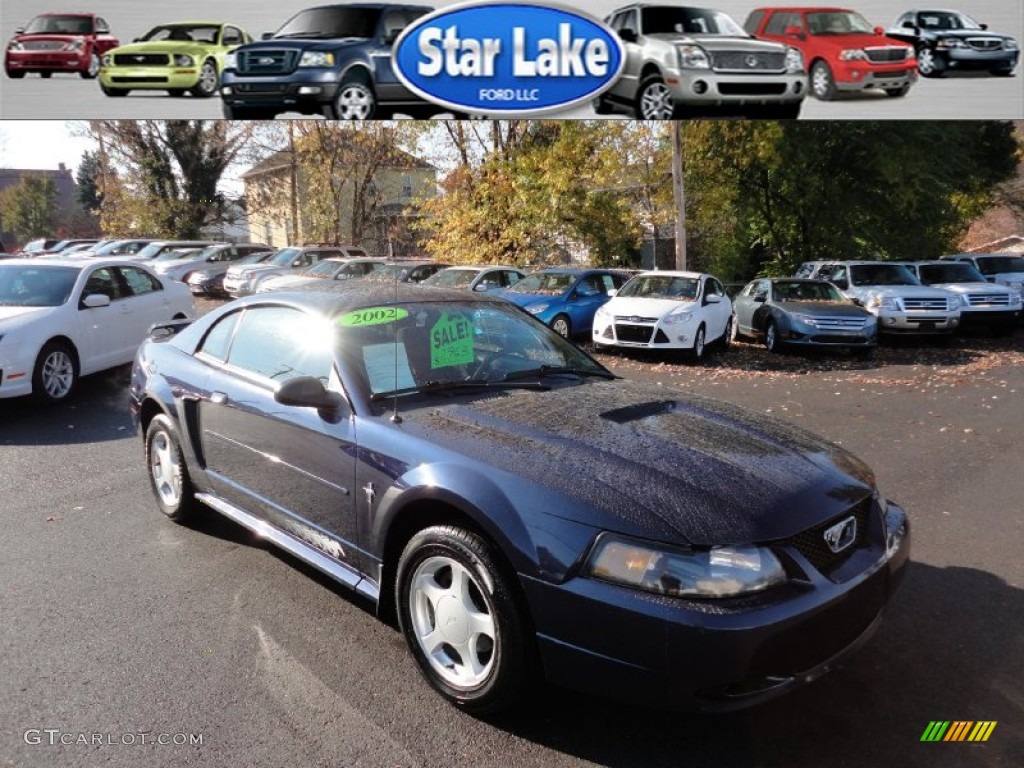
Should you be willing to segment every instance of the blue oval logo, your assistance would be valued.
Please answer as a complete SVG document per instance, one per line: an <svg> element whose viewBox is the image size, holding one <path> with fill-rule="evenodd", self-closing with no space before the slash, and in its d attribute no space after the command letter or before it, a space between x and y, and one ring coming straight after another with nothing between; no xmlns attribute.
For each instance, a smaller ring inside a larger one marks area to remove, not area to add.
<svg viewBox="0 0 1024 768"><path fill-rule="evenodd" d="M599 20L579 12L537 2L500 1L489 4L474 3L442 9L415 20L395 41L392 62L400 82L422 98L450 109L496 115L519 116L566 108L588 101L608 89L617 79L625 63L625 52L619 37Z"/></svg>

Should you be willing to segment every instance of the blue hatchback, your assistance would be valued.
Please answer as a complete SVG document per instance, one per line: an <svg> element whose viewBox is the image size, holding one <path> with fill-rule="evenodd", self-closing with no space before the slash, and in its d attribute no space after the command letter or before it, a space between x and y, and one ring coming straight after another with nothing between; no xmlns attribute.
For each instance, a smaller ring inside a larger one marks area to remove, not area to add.
<svg viewBox="0 0 1024 768"><path fill-rule="evenodd" d="M501 294L506 299L518 305L566 338L578 335L590 334L594 316L598 308L611 298L610 291L617 291L628 279L628 275L610 270L553 267L540 270L529 275Z"/></svg>

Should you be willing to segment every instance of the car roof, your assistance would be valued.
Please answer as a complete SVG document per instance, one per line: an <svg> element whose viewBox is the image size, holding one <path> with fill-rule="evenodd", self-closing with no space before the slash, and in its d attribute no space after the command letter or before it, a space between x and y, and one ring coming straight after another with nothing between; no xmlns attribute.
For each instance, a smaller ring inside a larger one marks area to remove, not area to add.
<svg viewBox="0 0 1024 768"><path fill-rule="evenodd" d="M311 284L269 293L255 294L236 300L235 304L278 303L285 300L320 312L326 315L335 315L351 310L379 304L384 305L424 302L450 301L463 304L484 302L504 305L508 303L503 299L485 294L468 294L464 291L444 288L424 287L417 284L369 281L311 281Z"/></svg>
<svg viewBox="0 0 1024 768"><path fill-rule="evenodd" d="M754 10L780 12L857 12L850 8L831 6L760 6Z"/></svg>
<svg viewBox="0 0 1024 768"><path fill-rule="evenodd" d="M87 259L60 257L49 257L47 258L16 258L3 260L2 265L20 265L47 268L48 267L73 267L80 270L87 268L93 269L107 266L121 268L128 267L145 266L119 258L111 259Z"/></svg>
<svg viewBox="0 0 1024 768"><path fill-rule="evenodd" d="M634 275L634 277L655 276L685 277L698 279L707 276L711 276L704 273L690 271L670 270L646 270Z"/></svg>

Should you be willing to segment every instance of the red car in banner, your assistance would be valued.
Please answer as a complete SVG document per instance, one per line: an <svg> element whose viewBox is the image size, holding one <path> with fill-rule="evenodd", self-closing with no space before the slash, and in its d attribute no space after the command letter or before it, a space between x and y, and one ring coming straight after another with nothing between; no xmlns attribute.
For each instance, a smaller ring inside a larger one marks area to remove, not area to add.
<svg viewBox="0 0 1024 768"><path fill-rule="evenodd" d="M48 79L54 72L78 72L82 78L91 79L98 75L102 55L107 51L118 46L121 42L110 35L109 25L103 18L87 13L47 13L35 17L24 27L19 27L6 47L4 64L7 77L22 78L26 73L35 72Z"/></svg>

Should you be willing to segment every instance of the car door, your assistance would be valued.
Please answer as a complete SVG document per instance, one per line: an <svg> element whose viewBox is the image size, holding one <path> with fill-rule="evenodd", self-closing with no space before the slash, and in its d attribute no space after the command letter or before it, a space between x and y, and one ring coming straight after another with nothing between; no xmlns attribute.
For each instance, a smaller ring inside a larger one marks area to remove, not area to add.
<svg viewBox="0 0 1024 768"><path fill-rule="evenodd" d="M139 341L132 346L133 332L133 320L130 306L124 300L122 284L112 267L97 267L89 270L80 293L76 300L78 307L76 318L76 339L80 360L80 372L84 374L118 365L131 360ZM108 306L96 307L87 307L83 301L86 296L97 294L107 296L111 302Z"/></svg>
<svg viewBox="0 0 1024 768"><path fill-rule="evenodd" d="M706 277L702 302L705 306L707 321L706 341L716 341L724 335L729 319L732 315L732 306L721 283L715 277Z"/></svg>
<svg viewBox="0 0 1024 768"><path fill-rule="evenodd" d="M593 318L598 308L606 302L609 298L604 287L600 274L593 273L582 276L568 294L565 309L570 317L572 332L576 334L590 333L593 322Z"/></svg>
<svg viewBox="0 0 1024 768"><path fill-rule="evenodd" d="M374 39L370 52L374 69L374 85L380 101L421 101L398 78L394 70L392 60L392 50L394 43L401 31L413 21L426 13L426 9L420 10L400 8L386 11L383 15L379 25L378 34Z"/></svg>
<svg viewBox="0 0 1024 768"><path fill-rule="evenodd" d="M355 433L350 411L339 415L322 414L315 409L281 405L273 399L278 384L298 376L313 376L335 391L342 391L333 360L333 334L319 319L288 307L261 305L229 314L212 327L200 345L196 356L210 365L211 373L198 406L201 446L208 475L217 493L233 504L358 569L359 565L353 495L356 450Z"/></svg>
<svg viewBox="0 0 1024 768"><path fill-rule="evenodd" d="M120 278L123 297L122 302L129 308L127 314L132 318L131 327L126 330L130 344L136 347L140 344L153 324L170 320L176 313L169 296L160 280L142 268L135 266L114 267L114 271Z"/></svg>
<svg viewBox="0 0 1024 768"><path fill-rule="evenodd" d="M640 83L640 75L644 60L642 47L639 43L640 33L640 23L637 9L628 9L613 15L610 21L610 25L614 32L619 35L626 53L625 60L621 75L612 87L609 93L619 99L631 102L635 99Z"/></svg>

